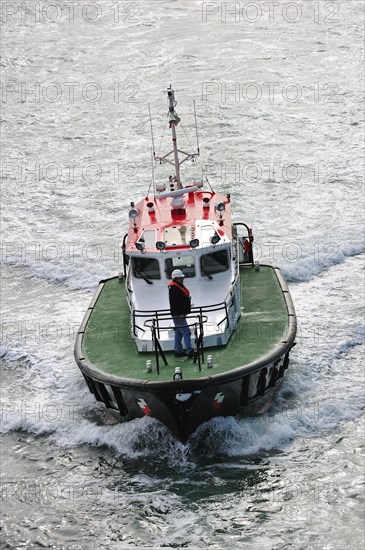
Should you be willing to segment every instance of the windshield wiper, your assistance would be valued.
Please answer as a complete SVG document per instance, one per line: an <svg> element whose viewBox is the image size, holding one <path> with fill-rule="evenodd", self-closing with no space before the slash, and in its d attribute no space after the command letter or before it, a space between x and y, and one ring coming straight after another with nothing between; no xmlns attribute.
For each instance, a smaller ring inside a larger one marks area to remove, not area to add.
<svg viewBox="0 0 365 550"><path fill-rule="evenodd" d="M149 280L144 272L140 271L138 271L138 275L139 273L143 279L147 284L152 285L153 283L153 282Z"/></svg>
<svg viewBox="0 0 365 550"><path fill-rule="evenodd" d="M202 271L203 275L208 277L209 280L213 280L213 276L212 278L211 274L207 273L203 267Z"/></svg>

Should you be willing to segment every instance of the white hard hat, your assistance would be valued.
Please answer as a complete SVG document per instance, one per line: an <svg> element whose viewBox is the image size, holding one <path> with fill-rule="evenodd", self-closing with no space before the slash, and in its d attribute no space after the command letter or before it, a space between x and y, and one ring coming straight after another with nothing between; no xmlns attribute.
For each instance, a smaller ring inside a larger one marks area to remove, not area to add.
<svg viewBox="0 0 365 550"><path fill-rule="evenodd" d="M183 272L179 269L174 269L171 275L172 279L179 278L184 278L185 276Z"/></svg>

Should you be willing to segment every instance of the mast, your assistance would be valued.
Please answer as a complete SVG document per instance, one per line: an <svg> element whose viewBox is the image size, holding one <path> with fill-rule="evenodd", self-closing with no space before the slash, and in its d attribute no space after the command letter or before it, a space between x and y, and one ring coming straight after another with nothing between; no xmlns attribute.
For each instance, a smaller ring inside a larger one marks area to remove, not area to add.
<svg viewBox="0 0 365 550"><path fill-rule="evenodd" d="M174 91L171 84L167 91L169 102L169 122L172 133L173 151L174 155L175 173L175 177L178 189L181 189L182 187L180 179L180 166L178 153L177 142L176 127L180 121L180 119L177 115L175 111L175 107L177 103L175 100Z"/></svg>
<svg viewBox="0 0 365 550"><path fill-rule="evenodd" d="M167 90L169 105L168 120L172 135L173 149L164 155L162 156L156 156L154 151L153 153L154 159L162 164L164 163L168 163L174 166L175 170L175 177L170 176L170 181L176 183L177 190L183 188L180 177L180 166L188 160L194 161L199 155L199 147L197 152L189 152L178 149L176 127L179 123L180 119L175 110L177 103L175 99L174 91L171 85ZM179 153L183 159L179 161ZM152 125L151 121L151 132L153 137ZM173 156L174 161L168 157Z"/></svg>

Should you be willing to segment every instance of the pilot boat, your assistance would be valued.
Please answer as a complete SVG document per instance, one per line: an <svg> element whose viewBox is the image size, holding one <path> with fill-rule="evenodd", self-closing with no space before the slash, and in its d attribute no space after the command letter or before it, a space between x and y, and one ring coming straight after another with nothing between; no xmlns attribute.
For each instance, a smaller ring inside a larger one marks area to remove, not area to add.
<svg viewBox="0 0 365 550"><path fill-rule="evenodd" d="M167 91L168 101L168 119L172 140L172 148L165 156L154 156L155 161L173 166L175 175L166 175L166 181L153 182L144 198L132 204L129 213L129 229L123 240L123 271L118 275L101 281L80 326L75 343L75 358L91 393L120 421L130 421L147 415L160 421L183 442L203 423L217 416L233 416L248 417L266 412L272 403L288 367L290 350L295 345L296 315L288 288L279 268L255 262L252 229L244 222L233 222L231 195L215 191L207 178L183 183L180 174L180 167L188 159L194 160L199 154L199 143L195 152L185 152L178 148L177 129L180 119L177 114L174 90L170 86ZM184 284L189 289L192 301L191 313L186 317L194 346L193 357L176 357L174 350L174 324L169 307L168 288L172 272L178 268L185 274Z"/></svg>

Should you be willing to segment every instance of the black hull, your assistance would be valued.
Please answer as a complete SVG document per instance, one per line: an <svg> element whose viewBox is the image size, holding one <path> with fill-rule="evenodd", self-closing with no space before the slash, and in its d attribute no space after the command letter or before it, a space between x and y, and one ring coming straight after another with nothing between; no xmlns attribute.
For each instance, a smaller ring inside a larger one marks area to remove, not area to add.
<svg viewBox="0 0 365 550"><path fill-rule="evenodd" d="M266 412L273 402L277 388L281 383L289 363L289 352L292 343L285 352L275 360L245 369L240 369L240 373L232 371L218 377L195 380L188 380L151 384L101 375L87 367L83 361L77 361L90 390L97 400L113 411L121 422L128 421L148 415L161 421L184 444L199 425L217 416L229 416L250 417Z"/></svg>

